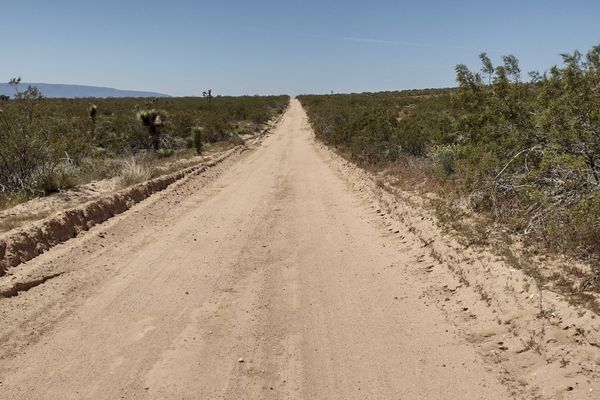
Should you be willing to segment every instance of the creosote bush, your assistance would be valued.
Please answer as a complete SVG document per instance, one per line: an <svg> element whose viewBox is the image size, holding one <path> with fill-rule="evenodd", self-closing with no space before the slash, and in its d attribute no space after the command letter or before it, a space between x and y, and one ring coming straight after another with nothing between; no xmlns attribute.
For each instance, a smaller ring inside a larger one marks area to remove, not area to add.
<svg viewBox="0 0 600 400"><path fill-rule="evenodd" d="M197 150L201 142L194 142L192 127L200 127L210 132L210 142L237 140L236 126L243 122L246 130L252 132L260 130L264 122L285 110L289 100L289 96L253 96L233 97L215 96L209 105L199 97L148 99L144 98L94 99L91 105L89 99L47 99L34 86L22 91L19 78L11 81L15 90L14 98L0 103L0 204L10 205L18 201L66 189L76 184L114 176L122 169L122 160L145 152L151 147L162 147L155 153L156 158L169 157L176 154L188 154L186 147ZM159 140L149 141L149 135Z"/></svg>
<svg viewBox="0 0 600 400"><path fill-rule="evenodd" d="M455 145L436 145L431 147L429 151L429 156L434 162L443 176L447 177L450 176L456 172L456 166L458 155Z"/></svg>
<svg viewBox="0 0 600 400"><path fill-rule="evenodd" d="M503 56L497 66L485 53L480 54L481 68L476 72L461 64L455 67L458 88L340 95L300 96L318 138L345 153L361 164L379 166L410 165L399 161L413 157L427 158L440 173L427 179L442 179L470 201L472 207L528 238L533 243L600 261L600 77L600 46L595 46L584 55L578 51L562 55L563 64L549 69L546 73L530 72L528 81L524 81L518 60L513 55Z"/></svg>
<svg viewBox="0 0 600 400"><path fill-rule="evenodd" d="M192 130L192 144L195 150L198 155L202 154L203 148L203 132L204 128L202 127L193 127Z"/></svg>

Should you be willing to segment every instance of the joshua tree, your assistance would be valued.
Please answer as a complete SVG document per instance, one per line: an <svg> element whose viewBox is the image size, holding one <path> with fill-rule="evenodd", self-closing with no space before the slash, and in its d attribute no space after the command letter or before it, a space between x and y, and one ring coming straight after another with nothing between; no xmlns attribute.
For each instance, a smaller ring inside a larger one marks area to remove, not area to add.
<svg viewBox="0 0 600 400"><path fill-rule="evenodd" d="M88 116L90 120L90 125L91 125L89 134L90 133L94 141L95 141L96 137L95 138L96 128L97 108L97 106L93 104L88 108Z"/></svg>
<svg viewBox="0 0 600 400"><path fill-rule="evenodd" d="M88 115L89 117L95 125L97 114L97 106L93 104L88 108Z"/></svg>
<svg viewBox="0 0 600 400"><path fill-rule="evenodd" d="M160 130L163 123L163 119L166 119L166 112L162 110L151 109L149 110L142 110L137 113L137 118L148 130L151 147L158 151L160 145Z"/></svg>
<svg viewBox="0 0 600 400"><path fill-rule="evenodd" d="M212 95L212 89L208 89L210 90L203 92L203 97L207 98L208 100L209 107L210 107L212 100L213 96Z"/></svg>

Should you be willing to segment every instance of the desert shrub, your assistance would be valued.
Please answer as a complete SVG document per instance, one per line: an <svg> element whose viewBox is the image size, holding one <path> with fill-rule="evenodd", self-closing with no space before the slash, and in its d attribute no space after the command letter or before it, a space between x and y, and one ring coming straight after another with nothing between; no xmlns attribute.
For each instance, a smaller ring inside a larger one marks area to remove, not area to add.
<svg viewBox="0 0 600 400"><path fill-rule="evenodd" d="M238 134L236 132L232 132L230 135L229 142L234 145L243 145L245 142L243 138Z"/></svg>
<svg viewBox="0 0 600 400"><path fill-rule="evenodd" d="M398 145L400 150L414 156L421 156L425 154L426 149L430 142L430 136L424 122L410 118L411 119L405 119L400 121L396 134Z"/></svg>
<svg viewBox="0 0 600 400"><path fill-rule="evenodd" d="M197 154L202 154L203 148L203 132L204 128L202 127L193 127L192 130L192 144Z"/></svg>
<svg viewBox="0 0 600 400"><path fill-rule="evenodd" d="M432 147L429 151L429 157L433 160L441 174L446 177L452 175L456 170L456 166L458 154L455 146L451 145L437 145Z"/></svg>
<svg viewBox="0 0 600 400"><path fill-rule="evenodd" d="M151 177L151 173L150 169L146 166L142 164L133 157L125 161L118 175L119 178L119 182L122 187L126 187L142 182L149 180Z"/></svg>
<svg viewBox="0 0 600 400"><path fill-rule="evenodd" d="M183 149L188 147L186 139L181 137L168 134L162 134L160 138L160 147L175 150Z"/></svg>
<svg viewBox="0 0 600 400"><path fill-rule="evenodd" d="M563 228L566 226L572 226L571 233L566 235L564 231L559 235L552 236L561 238L567 243L562 243L562 248L574 248L589 254L595 254L598 250L598 243L600 243L600 190L597 189L579 201L576 206L569 210L566 216L558 228Z"/></svg>
<svg viewBox="0 0 600 400"><path fill-rule="evenodd" d="M73 175L70 175L62 171L55 171L51 172L48 172L36 178L34 189L38 190L45 195L58 192L62 190L70 189L76 185L76 181Z"/></svg>
<svg viewBox="0 0 600 400"><path fill-rule="evenodd" d="M157 157L160 158L167 158L173 156L174 152L174 150L169 148L163 148L165 147L161 148L156 152Z"/></svg>
<svg viewBox="0 0 600 400"><path fill-rule="evenodd" d="M305 95L299 97L306 110L317 137L324 142L349 152L355 160L366 164L387 165L403 155L414 157L430 156L442 174L453 182L458 192L469 199L474 209L483 213L553 250L593 254L600 261L600 247L590 244L598 241L598 192L600 188L600 46L595 46L585 54L576 51L571 54L563 54L563 65L552 67L546 74L530 73L531 80L525 83L517 58L511 55L502 57L498 66L483 52L480 56L482 67L479 71L470 70L466 65L457 65L455 69L458 88L447 89L317 96Z"/></svg>
<svg viewBox="0 0 600 400"><path fill-rule="evenodd" d="M221 116L211 116L206 118L203 125L204 130L203 133L203 140L209 143L214 143L220 141L226 140L230 137L230 133L233 129L231 125Z"/></svg>
<svg viewBox="0 0 600 400"><path fill-rule="evenodd" d="M353 133L346 140L350 139L350 149L353 157L361 162L369 164L378 164L395 159L397 155L396 146L394 142L394 134L397 127L397 121L393 114L386 112L384 109L374 109L366 110L351 121L349 125L349 131Z"/></svg>
<svg viewBox="0 0 600 400"><path fill-rule="evenodd" d="M78 166L78 171L79 181L86 182L94 180L110 178L118 175L123 167L124 161L122 158L117 158L106 156L100 156L96 157L89 157L82 160Z"/></svg>
<svg viewBox="0 0 600 400"><path fill-rule="evenodd" d="M203 126L206 122L212 130L211 141L238 140L232 133L231 126L241 121L252 120L262 123L284 110L289 100L288 96L268 96L214 97L210 106L202 99L192 97L184 98L144 99L135 98L115 99L94 99L94 105L90 104L89 99L47 99L35 88L29 88L20 94L16 92L13 100L2 102L0 114L0 192L11 198L14 193L29 193L24 198L34 195L40 195L69 186L67 176L60 170L69 167L76 182L81 182L115 176L121 169L122 159L133 154L143 154L149 146L148 136L153 124L150 117L154 113L161 116L160 135L159 142L161 147L180 149L193 144L191 126ZM258 130L260 126L251 121L253 129Z"/></svg>
<svg viewBox="0 0 600 400"><path fill-rule="evenodd" d="M68 120L64 118L56 118L48 111L47 102L36 88L30 87L23 92L16 91L15 100L10 102L10 106L0 111L0 191L36 190L42 181L50 182L58 166L65 162L78 162L81 158L90 148L87 138L78 134ZM11 81L16 88L20 80ZM49 189L54 185L48 184Z"/></svg>

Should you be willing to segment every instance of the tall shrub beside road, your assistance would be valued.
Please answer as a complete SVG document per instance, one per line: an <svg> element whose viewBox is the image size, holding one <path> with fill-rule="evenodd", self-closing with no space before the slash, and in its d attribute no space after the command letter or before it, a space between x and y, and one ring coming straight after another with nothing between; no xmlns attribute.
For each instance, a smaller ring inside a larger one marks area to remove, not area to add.
<svg viewBox="0 0 600 400"><path fill-rule="evenodd" d="M480 56L482 67L475 71L462 64L455 67L458 88L450 89L316 96L299 96L318 137L360 163L384 167L393 164L427 166L428 181L436 181L445 188L451 188L469 200L474 209L488 214L497 221L539 243L553 249L560 249L600 260L600 173L600 46L595 46L584 55L578 51L562 55L563 65L550 68L546 73L530 72L526 82L517 58L511 55L502 57L497 66L484 52Z"/></svg>

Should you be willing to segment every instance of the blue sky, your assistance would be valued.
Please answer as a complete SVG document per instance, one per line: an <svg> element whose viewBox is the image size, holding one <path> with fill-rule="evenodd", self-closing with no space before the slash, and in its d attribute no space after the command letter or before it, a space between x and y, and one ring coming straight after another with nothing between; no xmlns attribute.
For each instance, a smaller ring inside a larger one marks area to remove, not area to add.
<svg viewBox="0 0 600 400"><path fill-rule="evenodd" d="M25 81L35 82L84 84L163 92L174 95L196 95L211 87L216 94L286 94L371 91L454 86L453 66L460 62L478 68L478 53L485 50L496 61L503 54L514 54L520 59L523 70L544 70L560 62L559 53L579 49L584 51L600 42L600 0L416 1L318 1L214 0L210 1L64 0L0 0L0 80L5 81L14 76L22 76Z"/></svg>

